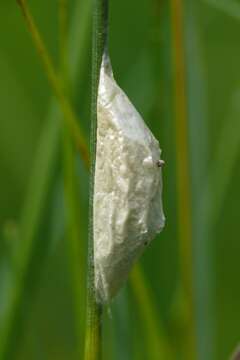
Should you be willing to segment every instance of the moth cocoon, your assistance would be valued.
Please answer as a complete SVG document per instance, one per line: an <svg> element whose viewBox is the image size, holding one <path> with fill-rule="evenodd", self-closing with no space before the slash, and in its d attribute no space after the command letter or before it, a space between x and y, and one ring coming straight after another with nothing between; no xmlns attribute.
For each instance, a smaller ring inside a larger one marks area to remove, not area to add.
<svg viewBox="0 0 240 360"><path fill-rule="evenodd" d="M158 141L154 137L135 108L121 89L114 80L109 58L104 54L101 69L98 94L97 115L97 136L94 193L94 248L95 284L98 301L104 303L109 302L123 284L136 260L156 234L160 232L164 226L165 220L162 205L162 162L160 158L161 152Z"/></svg>

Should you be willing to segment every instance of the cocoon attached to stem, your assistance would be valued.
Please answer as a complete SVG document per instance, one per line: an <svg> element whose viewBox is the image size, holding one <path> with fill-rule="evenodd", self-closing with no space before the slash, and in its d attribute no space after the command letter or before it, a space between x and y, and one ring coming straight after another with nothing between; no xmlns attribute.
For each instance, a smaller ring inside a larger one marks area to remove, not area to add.
<svg viewBox="0 0 240 360"><path fill-rule="evenodd" d="M154 137L135 108L115 81L113 75L110 60L106 51L102 60L98 93L97 114L97 136L94 191L94 247L95 281L97 300L101 303L109 302L126 280L133 264L156 234L160 232L164 226L165 220L162 205L162 166L164 162L160 158L161 152L158 141Z"/></svg>

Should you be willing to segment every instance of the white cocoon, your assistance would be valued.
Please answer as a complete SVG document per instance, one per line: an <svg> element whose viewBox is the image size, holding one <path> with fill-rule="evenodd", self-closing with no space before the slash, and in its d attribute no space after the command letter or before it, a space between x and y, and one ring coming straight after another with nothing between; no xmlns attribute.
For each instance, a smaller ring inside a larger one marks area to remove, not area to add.
<svg viewBox="0 0 240 360"><path fill-rule="evenodd" d="M109 58L105 55L102 62L98 95L96 160L94 192L94 248L95 284L98 301L106 303L115 295L126 279L134 263L146 246L164 226L165 220L162 207L162 172L160 158L161 152L158 141L154 137L135 108L121 89L114 80Z"/></svg>

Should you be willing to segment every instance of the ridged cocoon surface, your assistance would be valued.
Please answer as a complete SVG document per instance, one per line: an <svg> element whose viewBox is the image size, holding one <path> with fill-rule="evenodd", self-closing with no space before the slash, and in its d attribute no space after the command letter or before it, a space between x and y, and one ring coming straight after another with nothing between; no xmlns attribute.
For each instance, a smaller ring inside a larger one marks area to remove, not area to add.
<svg viewBox="0 0 240 360"><path fill-rule="evenodd" d="M162 207L162 171L159 163L161 152L158 142L147 127L139 114L127 97L114 80L109 59L105 55L101 68L98 98L98 120L95 177L94 200L94 247L95 283L98 301L103 302L109 302L125 281L132 266L143 250L154 237L158 233L162 230L165 220Z"/></svg>

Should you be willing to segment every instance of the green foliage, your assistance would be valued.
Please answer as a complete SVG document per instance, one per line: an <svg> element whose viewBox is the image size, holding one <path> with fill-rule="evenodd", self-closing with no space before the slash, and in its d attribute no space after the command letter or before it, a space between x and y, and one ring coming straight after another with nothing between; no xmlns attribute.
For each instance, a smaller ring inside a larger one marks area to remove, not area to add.
<svg viewBox="0 0 240 360"><path fill-rule="evenodd" d="M85 306L83 301L86 258L88 215L88 176L79 156L73 155L71 145L61 146L62 133L61 129L62 117L56 102L51 99L52 93L15 1L2 0L0 4L0 183L0 360L13 359L73 360L81 358ZM239 65L240 49L238 45L240 32L239 14L240 6L237 0L204 0L197 2L185 0L183 4L187 95L189 150L191 181L195 316L197 327L198 359L203 360L224 360L231 354L239 341L240 326L239 309L240 298L238 257L240 251L238 237L239 156L240 152L240 109L239 105L240 81ZM128 283L104 314L103 345L104 359L165 359L169 351L169 359L186 359L187 330L189 310L185 303L181 285L177 201L176 148L174 90L172 66L171 19L169 1L110 1L110 51L116 79L135 104L161 143L166 164L164 171L164 201L167 225L164 231L153 243L141 260L141 277L136 269ZM91 0L70 0L69 69L72 88L72 99L83 128L89 136L90 119ZM60 63L58 55L58 1L27 0L57 67ZM77 205L79 222L70 215ZM66 181L64 201L64 173Z"/></svg>

